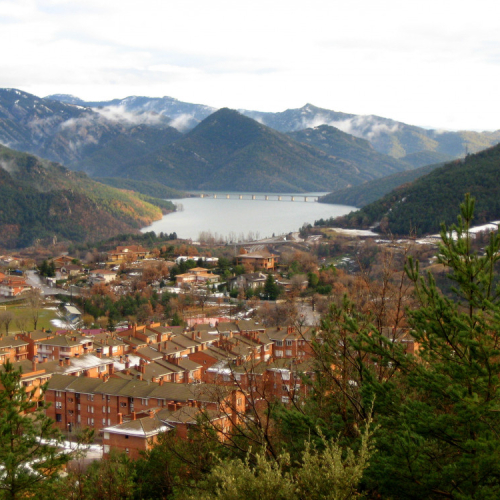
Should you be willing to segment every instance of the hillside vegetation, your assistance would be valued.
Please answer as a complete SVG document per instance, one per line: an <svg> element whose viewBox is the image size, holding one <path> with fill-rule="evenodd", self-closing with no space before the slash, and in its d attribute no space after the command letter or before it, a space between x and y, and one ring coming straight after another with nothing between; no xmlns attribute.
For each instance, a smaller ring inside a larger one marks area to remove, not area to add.
<svg viewBox="0 0 500 500"><path fill-rule="evenodd" d="M309 145L300 143L233 110L221 109L207 118L184 137L172 144L160 149L138 161L131 162L122 169L120 176L149 181L157 181L178 189L204 189L217 190L226 189L248 191L286 192L301 192L340 188L384 175L379 172L361 168L362 160L347 159L344 155L334 156Z"/></svg>
<svg viewBox="0 0 500 500"><path fill-rule="evenodd" d="M369 181L363 184L335 191L318 199L319 203L341 204L362 207L379 199L383 196L391 191L420 177L443 165L441 162L440 164L429 165L412 170L396 173L386 177Z"/></svg>
<svg viewBox="0 0 500 500"><path fill-rule="evenodd" d="M143 195L138 196L129 191L118 190L91 180L84 173L70 171L58 164L0 146L0 198L2 202L0 209L0 232L2 236L1 246L8 248L15 248L31 245L38 240L58 238L78 242L91 241L126 232L135 232L161 218L162 214L175 209L171 203Z"/></svg>
<svg viewBox="0 0 500 500"><path fill-rule="evenodd" d="M474 224L480 224L500 219L500 150L500 144L484 151L447 164L416 180L389 193L379 200L335 221L340 225L352 227L367 227L380 222L379 230L397 235L415 234L419 235L438 232L441 223L451 224L456 220L456 207L467 192L476 199L476 206Z"/></svg>

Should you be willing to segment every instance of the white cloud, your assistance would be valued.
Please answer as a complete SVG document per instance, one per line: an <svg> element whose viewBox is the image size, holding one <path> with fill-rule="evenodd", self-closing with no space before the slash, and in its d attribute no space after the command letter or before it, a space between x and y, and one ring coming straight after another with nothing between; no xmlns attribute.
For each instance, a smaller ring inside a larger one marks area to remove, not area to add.
<svg viewBox="0 0 500 500"><path fill-rule="evenodd" d="M130 95L171 96L185 101L203 103L213 106L275 111L302 106L306 101L328 109L366 115L378 115L413 124L447 128L500 128L500 103L495 99L500 72L500 33L494 13L498 6L491 0L479 0L472 9L469 2L458 0L454 3L426 0L416 3L391 0L352 0L348 2L313 0L307 3L290 0L235 2L229 0L166 2L159 0L144 0L140 6L130 0L85 0L3 0L0 4L0 44L10 49L3 52L0 87L16 87L42 96L54 93L70 93L89 100L102 100Z"/></svg>

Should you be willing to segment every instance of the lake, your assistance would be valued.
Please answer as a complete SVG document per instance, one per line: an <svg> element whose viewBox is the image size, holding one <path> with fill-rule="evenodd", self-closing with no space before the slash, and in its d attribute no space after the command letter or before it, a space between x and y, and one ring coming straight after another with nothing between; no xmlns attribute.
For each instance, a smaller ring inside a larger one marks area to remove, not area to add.
<svg viewBox="0 0 500 500"><path fill-rule="evenodd" d="M170 200L180 207L178 211L165 216L148 227L142 229L143 232L150 231L168 233L177 233L178 238L197 240L204 239L208 234L224 241L239 241L265 238L298 231L304 223L314 224L314 220L344 215L357 208L343 205L333 205L304 201L304 197L316 197L327 193L275 194L255 193L257 199L253 200L250 193L241 194L245 199L239 199L238 194L230 193L231 199L224 198L228 193L212 193L210 198L198 197ZM294 195L297 201L287 201ZM277 196L282 196L284 201L278 201ZM267 194L270 200L263 200ZM213 194L219 196L214 199Z"/></svg>

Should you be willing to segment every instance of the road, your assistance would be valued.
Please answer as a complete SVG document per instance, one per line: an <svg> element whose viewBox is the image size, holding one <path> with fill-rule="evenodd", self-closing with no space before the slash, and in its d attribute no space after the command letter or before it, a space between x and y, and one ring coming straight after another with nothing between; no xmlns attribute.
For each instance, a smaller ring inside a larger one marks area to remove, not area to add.
<svg viewBox="0 0 500 500"><path fill-rule="evenodd" d="M69 291L59 288L54 287L50 287L42 283L39 275L34 271L26 271L26 281L30 286L38 288L42 291L45 296L60 294L65 295L70 295Z"/></svg>

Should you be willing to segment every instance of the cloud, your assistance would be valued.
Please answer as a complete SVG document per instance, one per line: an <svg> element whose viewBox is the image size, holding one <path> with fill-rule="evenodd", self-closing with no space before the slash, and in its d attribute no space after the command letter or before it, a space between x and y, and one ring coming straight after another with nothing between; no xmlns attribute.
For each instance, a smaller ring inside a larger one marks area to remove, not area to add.
<svg viewBox="0 0 500 500"><path fill-rule="evenodd" d="M333 126L345 132L360 138L363 138L369 140L374 140L382 135L396 133L400 126L396 123L385 122L374 116L370 115L364 116L362 115L339 121L330 121L327 125Z"/></svg>
<svg viewBox="0 0 500 500"><path fill-rule="evenodd" d="M18 171L18 168L14 161L10 161L0 160L0 167L12 175Z"/></svg>
<svg viewBox="0 0 500 500"><path fill-rule="evenodd" d="M196 119L193 114L182 114L175 117L169 124L171 126L175 128L180 132L184 132L191 129L194 126L200 122Z"/></svg>
<svg viewBox="0 0 500 500"><path fill-rule="evenodd" d="M100 116L112 122L117 122L128 125L138 125L142 124L149 125L158 125L165 122L165 120L163 116L157 113L151 112L144 112L136 113L129 111L123 105L119 105L115 106L107 106L103 108L94 109Z"/></svg>

